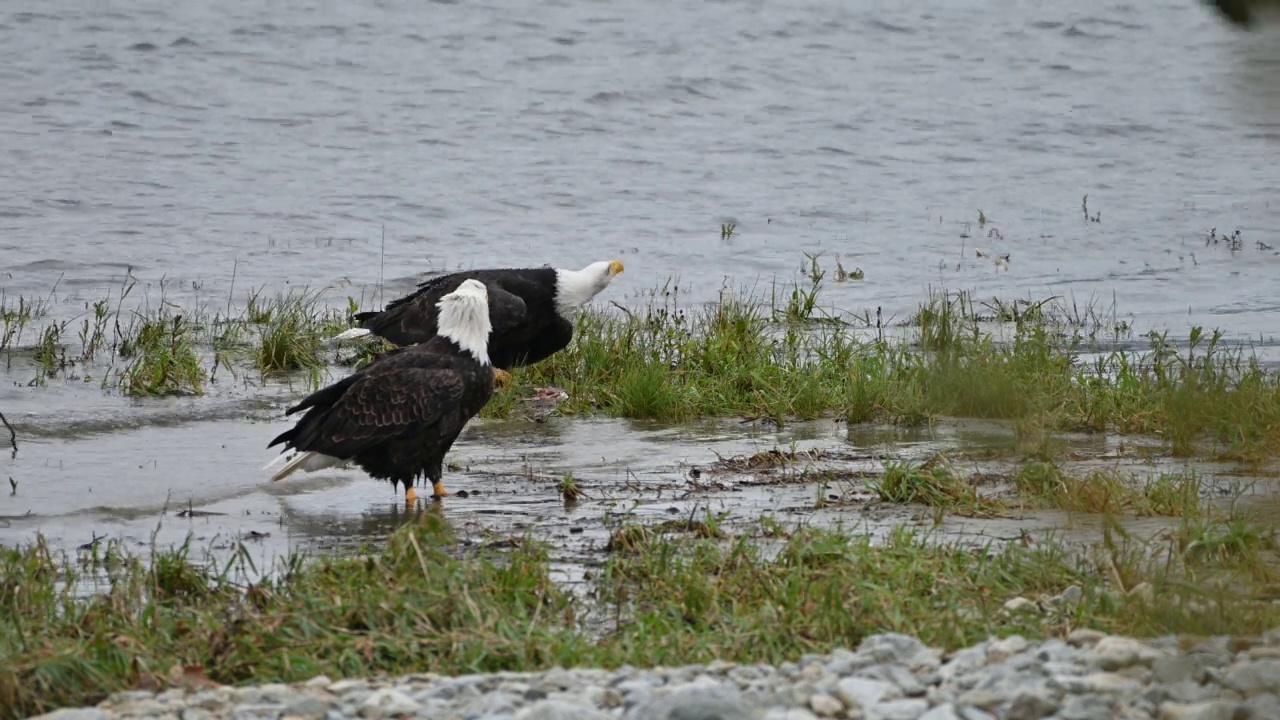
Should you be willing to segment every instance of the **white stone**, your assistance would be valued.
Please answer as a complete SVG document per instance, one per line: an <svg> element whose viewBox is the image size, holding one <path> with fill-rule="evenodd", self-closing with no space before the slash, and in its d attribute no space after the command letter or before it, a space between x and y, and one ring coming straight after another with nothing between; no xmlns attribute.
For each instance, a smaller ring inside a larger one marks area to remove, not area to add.
<svg viewBox="0 0 1280 720"><path fill-rule="evenodd" d="M868 708L865 715L866 720L918 720L929 708L927 701L920 699L903 699L881 703Z"/></svg>
<svg viewBox="0 0 1280 720"><path fill-rule="evenodd" d="M1067 640L1068 644L1077 647L1090 647L1095 645L1107 636L1104 632L1088 628L1078 628L1069 634Z"/></svg>
<svg viewBox="0 0 1280 720"><path fill-rule="evenodd" d="M992 641L987 648L987 663L994 663L1002 662L1013 656L1023 652L1031 645L1023 636L1015 634L1005 638Z"/></svg>
<svg viewBox="0 0 1280 720"><path fill-rule="evenodd" d="M1098 666L1105 670L1116 670L1139 664L1149 667L1158 659L1167 655L1163 651L1153 648L1145 643L1131 638L1114 636L1101 638L1093 647L1093 652Z"/></svg>
<svg viewBox="0 0 1280 720"><path fill-rule="evenodd" d="M813 694L809 700L809 705L813 712L820 716L827 717L835 717L843 713L844 707L839 700L829 695L823 694Z"/></svg>
<svg viewBox="0 0 1280 720"><path fill-rule="evenodd" d="M801 708L772 708L765 713L762 720L818 720L817 716L808 710Z"/></svg>
<svg viewBox="0 0 1280 720"><path fill-rule="evenodd" d="M398 690L386 688L374 692L364 700L359 709L360 716L372 720L404 714L414 714L421 708L420 704Z"/></svg>
<svg viewBox="0 0 1280 720"><path fill-rule="evenodd" d="M1038 605L1032 600L1022 597L1014 597L1004 603L1003 608L1006 613L1013 614L1036 612L1039 610Z"/></svg>
<svg viewBox="0 0 1280 720"><path fill-rule="evenodd" d="M1232 720L1239 703L1224 701L1212 701L1193 704L1166 703L1161 707L1160 720Z"/></svg>
<svg viewBox="0 0 1280 720"><path fill-rule="evenodd" d="M902 692L898 687L886 682L855 677L851 677L840 680L836 687L836 694L846 707L857 709L865 709L886 700L891 700L902 696Z"/></svg>
<svg viewBox="0 0 1280 720"><path fill-rule="evenodd" d="M1222 681L1223 685L1248 697L1264 692L1271 692L1280 693L1280 660L1262 660L1255 662L1238 663L1229 667L1224 674Z"/></svg>
<svg viewBox="0 0 1280 720"><path fill-rule="evenodd" d="M30 718L29 720L107 720L107 715L104 711L97 708L79 708L75 709L62 709Z"/></svg>
<svg viewBox="0 0 1280 720"><path fill-rule="evenodd" d="M543 700L518 710L514 716L513 720L608 720L609 715L594 708L558 700Z"/></svg>
<svg viewBox="0 0 1280 720"><path fill-rule="evenodd" d="M920 717L919 720L961 720L960 716L956 713L954 706L950 703L945 703L936 706L929 710Z"/></svg>

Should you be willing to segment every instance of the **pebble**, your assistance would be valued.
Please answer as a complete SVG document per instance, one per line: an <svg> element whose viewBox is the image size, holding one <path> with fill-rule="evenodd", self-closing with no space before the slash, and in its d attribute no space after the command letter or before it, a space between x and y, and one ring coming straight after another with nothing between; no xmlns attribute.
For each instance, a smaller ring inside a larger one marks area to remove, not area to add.
<svg viewBox="0 0 1280 720"><path fill-rule="evenodd" d="M889 633L868 636L855 648L838 648L825 655L809 654L777 666L716 661L706 665L654 668L554 668L543 672L448 676L425 672L397 678L333 679L322 676L294 684L118 692L95 707L62 709L40 716L37 720L490 720L1111 720L1280 720L1280 630L1254 638L1202 637L1183 644L1174 636L1141 640L1077 628L1064 639L1034 641L1019 635L984 640L948 654L907 634ZM1063 593L1064 604L1078 600L1073 593Z"/></svg>

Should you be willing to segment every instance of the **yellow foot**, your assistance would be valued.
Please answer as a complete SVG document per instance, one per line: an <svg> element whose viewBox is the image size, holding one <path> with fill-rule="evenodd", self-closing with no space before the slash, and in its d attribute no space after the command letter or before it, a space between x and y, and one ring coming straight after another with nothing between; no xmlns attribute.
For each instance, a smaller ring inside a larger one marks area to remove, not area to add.
<svg viewBox="0 0 1280 720"><path fill-rule="evenodd" d="M506 371L499 368L494 368L494 387L496 388L508 386L511 382L511 375Z"/></svg>
<svg viewBox="0 0 1280 720"><path fill-rule="evenodd" d="M416 503L417 497L416 492L412 486L409 486L405 492L405 501L406 505L412 505Z"/></svg>
<svg viewBox="0 0 1280 720"><path fill-rule="evenodd" d="M440 481L433 482L434 495L437 497L443 497L449 494Z"/></svg>

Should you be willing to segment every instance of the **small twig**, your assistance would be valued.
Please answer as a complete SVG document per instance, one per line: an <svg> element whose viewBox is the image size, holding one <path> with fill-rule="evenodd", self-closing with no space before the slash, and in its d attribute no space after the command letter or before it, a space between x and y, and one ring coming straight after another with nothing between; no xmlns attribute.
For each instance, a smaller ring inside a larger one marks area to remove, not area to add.
<svg viewBox="0 0 1280 720"><path fill-rule="evenodd" d="M634 314L630 310L614 301L610 299L610 304L617 308L626 314L630 320L634 320Z"/></svg>
<svg viewBox="0 0 1280 720"><path fill-rule="evenodd" d="M99 536L91 532L91 541L82 545L77 548L79 550L90 550L96 547L102 540L106 539L107 535Z"/></svg>
<svg viewBox="0 0 1280 720"><path fill-rule="evenodd" d="M16 436L16 432L5 417L1 411L0 414L0 422L9 430L12 447L12 458L16 458L17 449Z"/></svg>

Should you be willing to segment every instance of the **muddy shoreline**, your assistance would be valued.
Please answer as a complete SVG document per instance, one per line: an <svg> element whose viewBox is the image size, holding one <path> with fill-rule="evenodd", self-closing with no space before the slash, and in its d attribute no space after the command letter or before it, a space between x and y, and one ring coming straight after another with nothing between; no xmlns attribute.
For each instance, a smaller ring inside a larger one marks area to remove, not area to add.
<svg viewBox="0 0 1280 720"><path fill-rule="evenodd" d="M780 431L766 421L710 420L673 426L619 419L548 418L472 421L451 453L445 483L452 495L438 501L425 496L411 509L389 484L373 480L357 469L334 469L270 484L259 468L272 455L261 447L284 424L277 409L260 406L231 417L138 423L124 432L27 433L24 425L20 452L8 461L11 475L24 478L12 493L0 498L0 545L20 545L41 534L53 548L76 554L114 540L136 555L190 541L194 558L222 559L246 551L260 570L274 567L292 552L352 554L425 513L434 513L451 525L462 545L517 543L526 537L550 542L555 569L570 586L608 557L612 533L634 523L658 533L690 534L711 523L728 535L757 531L762 516L784 527L838 527L879 538L901 525L930 531L940 541L975 545L1025 541L1050 534L1076 545L1097 541L1103 523L1100 515L1014 505L990 514L946 512L917 503L900 504L879 500L868 484L885 473L886 462L924 462L939 455L969 477L982 496L1007 497L1009 476L1020 463L1012 424L990 421L945 421L926 428L909 429L825 420L791 423ZM1274 466L1242 470L1237 464L1154 456L1142 439L1105 434L1063 435L1064 469L1110 468L1152 474L1195 471L1203 499L1276 518L1280 506ZM1178 524L1176 517L1126 517L1120 524L1138 536L1153 536ZM567 500L561 484L570 473L581 495Z"/></svg>

